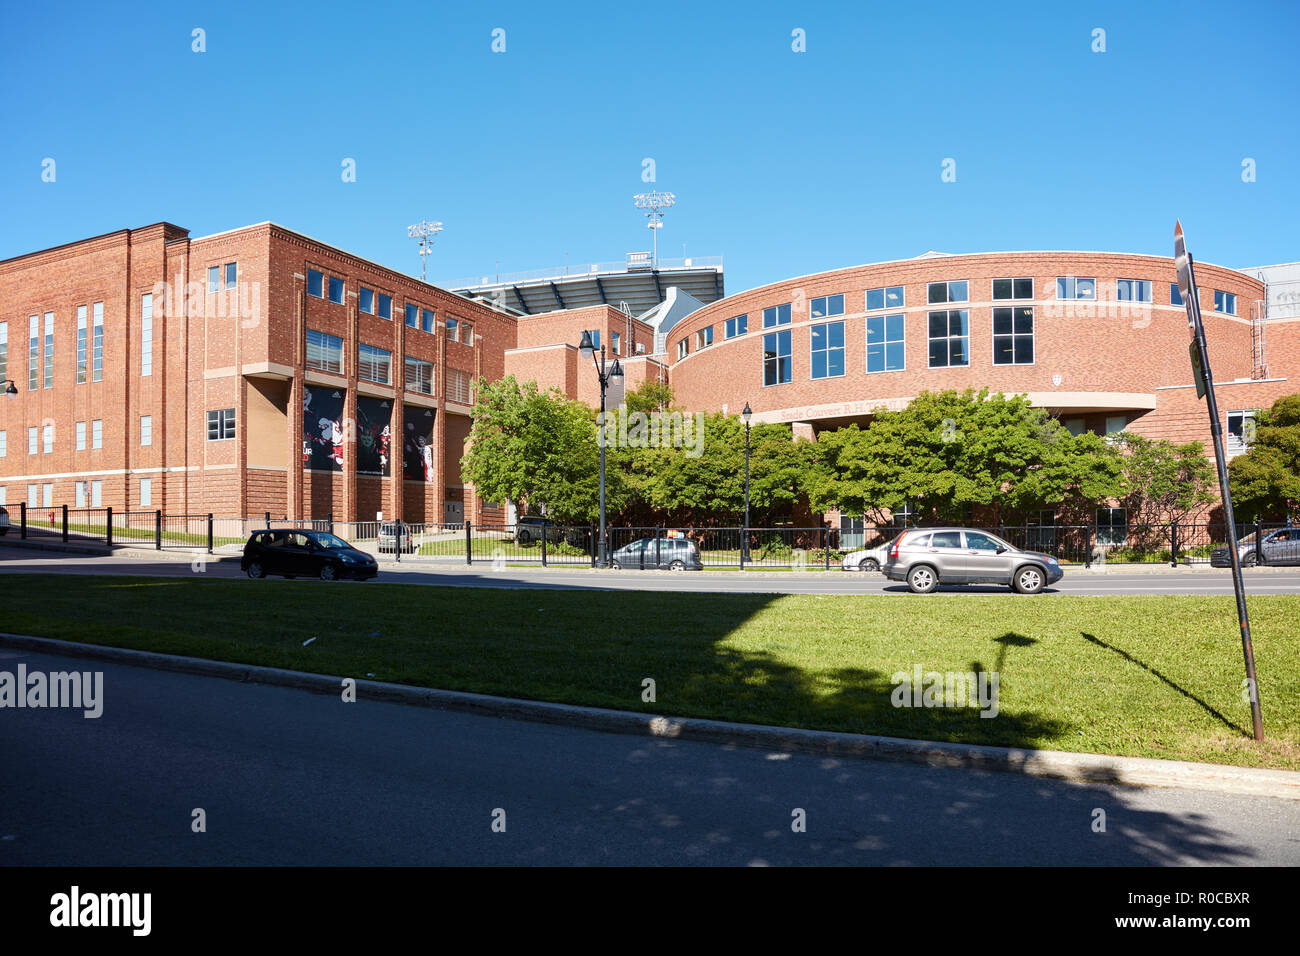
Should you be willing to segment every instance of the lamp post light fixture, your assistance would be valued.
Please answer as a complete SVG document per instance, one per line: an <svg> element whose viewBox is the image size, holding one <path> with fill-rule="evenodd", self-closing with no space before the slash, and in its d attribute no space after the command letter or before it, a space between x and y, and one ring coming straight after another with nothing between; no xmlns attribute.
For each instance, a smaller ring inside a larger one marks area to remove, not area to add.
<svg viewBox="0 0 1300 956"><path fill-rule="evenodd" d="M421 262L421 280L426 282L426 257L432 254L432 248L436 235L443 230L443 223L423 220L417 224L408 226L408 237L419 241Z"/></svg>
<svg viewBox="0 0 1300 956"><path fill-rule="evenodd" d="M616 356L610 366L606 362L606 348L604 344L599 345L600 359L596 359L596 349L589 330L584 330L579 347L581 357L593 361L598 375L601 394L599 429L600 462L599 471L599 509L600 515L598 567L607 568L606 518L606 448L605 435L606 395L609 385L616 381L621 382L624 378L624 372Z"/></svg>
<svg viewBox="0 0 1300 956"><path fill-rule="evenodd" d="M13 380L6 380L6 387L5 391L8 398L12 400L17 398L19 393L15 383Z"/></svg>
<svg viewBox="0 0 1300 956"><path fill-rule="evenodd" d="M742 550L746 557L748 556L748 532L750 520L750 432L752 413L747 401L741 415L745 428L745 484L744 489L745 499L744 528L742 532Z"/></svg>
<svg viewBox="0 0 1300 956"><path fill-rule="evenodd" d="M649 219L648 226L652 231L653 239L653 262L657 269L657 238L658 232L663 226L663 220L664 212L675 204L676 198L673 193L653 190L651 192L634 195L634 203L637 208L648 210L644 215Z"/></svg>

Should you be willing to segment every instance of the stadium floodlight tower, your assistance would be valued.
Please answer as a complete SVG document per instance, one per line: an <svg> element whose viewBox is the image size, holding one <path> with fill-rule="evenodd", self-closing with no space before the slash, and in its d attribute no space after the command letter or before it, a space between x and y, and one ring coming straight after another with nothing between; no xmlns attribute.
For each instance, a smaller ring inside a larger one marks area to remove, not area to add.
<svg viewBox="0 0 1300 956"><path fill-rule="evenodd" d="M419 239L421 262L421 281L427 281L426 274L426 257L432 253L432 246L437 233L443 230L443 222L429 222L423 220L419 223L408 227L408 238Z"/></svg>
<svg viewBox="0 0 1300 956"><path fill-rule="evenodd" d="M676 202L675 195L669 192L662 193L656 190L648 193L636 194L634 198L635 207L647 210L645 214L649 221L648 226L653 232L654 239L653 250L653 261L657 268L657 238L658 230L662 228L664 211L673 206Z"/></svg>

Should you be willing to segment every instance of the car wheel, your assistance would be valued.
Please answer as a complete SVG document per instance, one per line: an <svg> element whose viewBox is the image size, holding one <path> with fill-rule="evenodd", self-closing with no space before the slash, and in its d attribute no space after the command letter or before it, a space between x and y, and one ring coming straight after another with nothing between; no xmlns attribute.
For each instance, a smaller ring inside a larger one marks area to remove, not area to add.
<svg viewBox="0 0 1300 956"><path fill-rule="evenodd" d="M319 574L320 579L324 581L333 581L337 579L337 573L335 567L328 563L321 566Z"/></svg>
<svg viewBox="0 0 1300 956"><path fill-rule="evenodd" d="M1034 594L1040 592L1046 583L1044 574L1038 567L1032 566L1019 568L1014 576L1013 586L1016 591L1023 594Z"/></svg>
<svg viewBox="0 0 1300 956"><path fill-rule="evenodd" d="M674 560L668 568L672 571L681 571L685 570L685 566L683 562L679 560Z"/></svg>
<svg viewBox="0 0 1300 956"><path fill-rule="evenodd" d="M250 563L247 569L247 574L250 579L259 580L264 579L266 575L264 567L260 562L255 561Z"/></svg>
<svg viewBox="0 0 1300 956"><path fill-rule="evenodd" d="M873 558L864 558L859 565L859 570L865 572L874 572L880 570L878 561Z"/></svg>
<svg viewBox="0 0 1300 956"><path fill-rule="evenodd" d="M937 573L933 567L926 565L920 565L908 571L907 580L910 590L914 593L929 593L935 590L939 583Z"/></svg>
<svg viewBox="0 0 1300 956"><path fill-rule="evenodd" d="M524 531L520 531L517 536L517 540L520 545L526 545L531 542L531 538L528 532Z"/></svg>
<svg viewBox="0 0 1300 956"><path fill-rule="evenodd" d="M1242 567L1254 567L1257 563L1257 553L1254 551L1249 551L1241 561Z"/></svg>
<svg viewBox="0 0 1300 956"><path fill-rule="evenodd" d="M621 570L622 566L619 560L611 560L610 565L611 569L617 570Z"/></svg>

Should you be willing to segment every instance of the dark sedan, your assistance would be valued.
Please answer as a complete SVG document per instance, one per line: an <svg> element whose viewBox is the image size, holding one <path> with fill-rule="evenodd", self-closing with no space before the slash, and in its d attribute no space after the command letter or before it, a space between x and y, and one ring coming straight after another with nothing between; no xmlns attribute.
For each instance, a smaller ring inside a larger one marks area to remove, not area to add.
<svg viewBox="0 0 1300 956"><path fill-rule="evenodd" d="M331 533L288 529L269 529L253 533L246 544L240 567L251 579L261 579L273 573L287 578L316 577L328 581L343 579L368 580L378 574L377 562L372 556L355 548L347 542Z"/></svg>

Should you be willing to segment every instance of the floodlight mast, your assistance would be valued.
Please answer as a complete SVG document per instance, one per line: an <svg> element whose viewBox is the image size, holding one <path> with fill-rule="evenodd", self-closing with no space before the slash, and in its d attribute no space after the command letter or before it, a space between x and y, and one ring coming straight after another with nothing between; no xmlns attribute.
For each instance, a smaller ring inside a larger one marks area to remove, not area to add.
<svg viewBox="0 0 1300 956"><path fill-rule="evenodd" d="M431 222L423 220L419 223L408 227L408 237L419 240L421 263L421 281L427 281L427 273L426 268L427 256L431 254L433 243L437 233L443 230L443 222Z"/></svg>
<svg viewBox="0 0 1300 956"><path fill-rule="evenodd" d="M634 194L634 202L637 208L648 210L645 214L649 220L648 227L652 230L654 238L653 249L653 263L657 269L657 240L658 230L662 228L664 211L673 206L676 201L675 194L668 192L662 193L656 190L648 193Z"/></svg>

